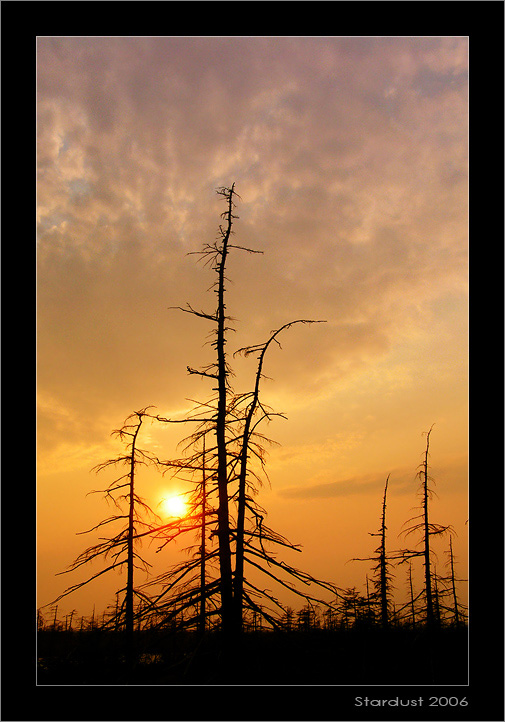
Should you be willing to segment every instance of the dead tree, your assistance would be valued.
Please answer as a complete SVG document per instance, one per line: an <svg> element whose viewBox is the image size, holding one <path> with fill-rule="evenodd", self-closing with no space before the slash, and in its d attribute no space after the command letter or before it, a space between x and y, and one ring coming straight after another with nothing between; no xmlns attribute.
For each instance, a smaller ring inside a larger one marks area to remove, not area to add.
<svg viewBox="0 0 505 722"><path fill-rule="evenodd" d="M202 470L201 501L201 533L200 556L200 584L201 594L199 620L199 632L203 635L205 631L206 619L205 620L206 601L204 592L206 583L206 536L207 514L207 491L205 442L205 436L203 442Z"/></svg>
<svg viewBox="0 0 505 722"><path fill-rule="evenodd" d="M389 480L389 474L386 480L383 499L381 525L379 534L380 536L380 545L378 549L379 559L378 566L379 580L379 587L378 589L380 597L381 617L382 626L387 627L389 622L388 607L388 596L390 579L388 572L388 561L386 553L386 502L387 488Z"/></svg>
<svg viewBox="0 0 505 722"><path fill-rule="evenodd" d="M386 546L386 533L387 529L386 522L386 503L388 484L390 476L388 474L385 484L382 503L381 524L378 532L373 533L369 532L370 536L378 536L380 539L380 544L374 552L375 556L364 558L356 558L351 561L374 561L375 565L373 568L374 574L371 581L374 589L373 598L377 600L380 613L381 627L388 628L390 620L390 601L392 585L392 575L390 570L392 561L405 558L403 550L388 553Z"/></svg>
<svg viewBox="0 0 505 722"><path fill-rule="evenodd" d="M269 338L265 343L241 348L234 355L241 354L247 357L253 354L257 354L258 362L253 392L242 397L248 402L244 418L239 454L238 492L237 505L237 523L235 533L236 538L234 588L235 622L237 629L241 630L244 595L245 526L246 511L248 507L257 521L262 518L261 514L255 506L252 498L247 492L247 481L250 470L249 457L251 452L263 466L264 460L261 446L252 446L255 432L258 425L265 420L269 420L272 416L281 414L274 414L260 402L260 383L263 376L263 366L266 353L270 345L275 342L279 344L278 337L283 331L298 323L307 324L315 323L315 321L300 319L285 324L271 334ZM273 541L280 542L277 536Z"/></svg>
<svg viewBox="0 0 505 722"><path fill-rule="evenodd" d="M456 581L462 581L456 579L455 574L454 563L455 563L452 545L452 536L449 537L449 560L450 576L449 580L450 582L453 600L454 620L455 625L458 626L464 618L463 606L460 602L459 606L456 590Z"/></svg>
<svg viewBox="0 0 505 722"><path fill-rule="evenodd" d="M443 588L440 593L445 602L445 597L452 598L452 604L443 604L443 609L449 616L450 623L457 627L464 623L465 617L465 607L458 599L456 588L456 583L466 580L457 579L455 573L455 561L452 544L452 534L449 538L449 550L446 552L448 557L446 564L449 574L445 576L440 576L439 580L442 584Z"/></svg>
<svg viewBox="0 0 505 722"><path fill-rule="evenodd" d="M233 184L230 188L221 188L217 191L226 200L226 211L221 215L225 222L219 229L218 240L213 244L207 244L198 254L218 276L212 287L217 296L217 306L214 312L199 311L189 306L178 309L210 322L213 326L213 346L216 356L214 362L198 370L188 366L188 372L212 380L214 395L208 402L198 402L194 411L184 422L196 422L196 429L186 440L185 457L160 462L168 470L189 480L205 478L205 493L200 485L200 502L197 494L193 512L181 525L180 533L196 528L200 529L200 544L195 548L192 560L175 566L152 582L161 584L162 588L155 600L157 604L166 604L166 612L171 615L170 604L176 602L188 609L205 598L211 607L208 614L214 615L218 612L225 637L234 638L241 632L244 608L254 614L260 613L269 624L276 625L275 613L267 610L261 599L283 610L283 606L269 590L256 588L245 576L244 563L259 569L269 578L299 594L290 578L307 586L315 584L335 592L336 588L278 560L264 547L268 543L298 549L283 537L265 525L265 512L254 498L264 470L264 445L270 441L258 431L261 423L277 415L260 402L259 389L265 355L271 344L278 343L278 335L295 323L313 323L306 320L291 321L272 333L266 343L240 349L243 355L258 353L258 364L253 391L236 394L231 385L232 371L227 358L227 333L231 317L226 314L225 286L227 257L232 248L252 253L258 252L231 243L236 195ZM219 562L218 577L211 579L201 571L216 562L216 555ZM202 520L199 515L205 514L208 546L203 554L201 539ZM197 510L203 496L211 511ZM215 603L216 591L220 596L220 606L216 609ZM211 544L217 538L217 551ZM156 417L165 422L176 421ZM188 623L195 623L189 615Z"/></svg>
<svg viewBox="0 0 505 722"><path fill-rule="evenodd" d="M409 563L409 576L408 580L409 584L410 602L410 608L412 628L415 628L416 623L415 608L414 590L413 586L412 573L412 565L413 564Z"/></svg>
<svg viewBox="0 0 505 722"><path fill-rule="evenodd" d="M258 252L231 244L233 223L237 216L233 213L235 206L234 199L236 195L233 183L230 188L222 187L217 192L226 200L226 209L221 215L225 223L219 226L219 237L213 244L206 244L200 254L218 276L213 288L217 296L217 305L214 313L198 312L190 306L179 309L210 321L214 324L214 333L215 339L212 345L216 353L216 361L203 369L196 370L188 366L188 372L212 379L216 384L214 388L217 393L215 414L213 422L217 451L217 488L218 492L217 531L219 550L221 607L222 628L225 638L232 635L234 623L231 538L229 506L228 467L227 417L230 388L229 382L230 370L226 352L228 323L231 319L226 312L226 263L230 249L234 248L253 253Z"/></svg>
<svg viewBox="0 0 505 722"><path fill-rule="evenodd" d="M431 564L431 556L432 552L430 544L431 537L443 535L454 531L450 525L445 526L431 522L429 515L429 503L434 493L428 482L434 482L429 473L429 455L430 437L433 425L426 434L426 446L421 465L417 475L421 482L420 490L421 502L421 513L417 516L410 519L405 523L416 522L402 532L407 537L413 533L421 532L421 551L403 551L403 562L415 556L422 556L424 567L424 591L426 607L426 623L429 628L437 625L436 611L434 604L434 593Z"/></svg>
<svg viewBox="0 0 505 722"><path fill-rule="evenodd" d="M84 581L70 587L57 597L56 602L106 573L126 567L126 586L117 593L125 592L121 606L108 622L116 626L120 623L125 632L126 646L129 654L131 652L134 626L134 597L148 599L134 584L134 571L139 568L147 571L150 565L141 557L137 550L140 540L159 528L159 518L137 492L136 477L139 466L156 464L156 459L149 452L139 448L138 437L144 418L148 416L147 407L130 415L121 428L111 433L126 444L126 452L92 468L97 473L110 467L127 466L127 471L103 490L89 493L103 493L107 501L112 503L119 512L103 520L90 529L78 534L87 534L112 524L127 521L124 527L117 533L88 548L77 557L67 570L58 574L63 574L74 571L99 558L109 559L113 562Z"/></svg>

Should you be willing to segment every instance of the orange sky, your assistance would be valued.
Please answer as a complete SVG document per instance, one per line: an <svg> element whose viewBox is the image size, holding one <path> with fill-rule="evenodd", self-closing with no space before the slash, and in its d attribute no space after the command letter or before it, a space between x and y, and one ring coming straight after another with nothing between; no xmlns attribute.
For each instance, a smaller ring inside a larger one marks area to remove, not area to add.
<svg viewBox="0 0 505 722"><path fill-rule="evenodd" d="M291 562L342 587L356 586L363 592L367 563L348 560L374 552L385 479L389 473L388 544L394 550L403 544L398 534L418 502L416 472L424 451L425 433L434 423L430 449L436 493L432 506L432 521L454 526L458 576L467 579L468 399L468 43L465 37L145 37L38 38L38 342L38 603L42 606L87 574L56 577L95 538L75 535L111 514L101 496L85 494L106 484L89 469L121 451L109 434L133 411L153 403L161 415L172 417L192 407L188 399L206 400L211 390L204 379L187 375L186 366L201 367L211 358L205 321L168 309L172 306L210 307L212 274L189 253L214 240L223 207L214 189L235 182L240 197L234 231L237 244L263 251L263 255L231 254L229 265L228 311L236 320L228 351L266 340L271 330L300 317L327 321L323 324L291 327L267 356L262 400L288 417L272 421L267 434L280 444L270 448L267 467L271 484L259 493L270 526L304 548ZM76 608L81 615L103 610L125 579L113 576L59 602L61 615ZM174 455L184 430L147 427L144 441L166 458ZM154 507L174 484L151 471L144 475L140 492ZM251 388L255 363L238 358L234 362L237 391ZM160 567L179 558L185 542L157 555L146 549ZM397 570L398 600L406 598L406 571ZM444 565L447 542L437 543L438 565Z"/></svg>

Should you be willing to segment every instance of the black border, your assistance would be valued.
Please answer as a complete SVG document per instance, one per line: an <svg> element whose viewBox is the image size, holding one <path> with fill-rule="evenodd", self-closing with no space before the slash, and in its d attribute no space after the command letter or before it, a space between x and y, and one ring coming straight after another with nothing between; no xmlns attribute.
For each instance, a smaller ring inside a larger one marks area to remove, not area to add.
<svg viewBox="0 0 505 722"><path fill-rule="evenodd" d="M1 37L3 207L2 222L3 442L2 467L2 720L321 720L406 720L405 709L359 710L354 706L354 696L380 696L380 688L284 687L167 687L36 687L34 663L35 611L35 425L36 283L34 249L35 227L35 159L36 37L40 35L174 35L232 35L458 35L470 37L470 360L471 364L470 401L470 685L466 688L433 688L433 695L467 696L469 707L439 709L435 720L503 720L504 673L503 662L503 493L504 477L503 454L503 339L504 197L503 170L504 6L502 2L339 2L260 2L155 2L20 2L5 0L0 4ZM431 690L425 687L401 687L396 693L405 698L430 696ZM409 719L430 719L425 708L409 708ZM245 711L237 718L237 708Z"/></svg>

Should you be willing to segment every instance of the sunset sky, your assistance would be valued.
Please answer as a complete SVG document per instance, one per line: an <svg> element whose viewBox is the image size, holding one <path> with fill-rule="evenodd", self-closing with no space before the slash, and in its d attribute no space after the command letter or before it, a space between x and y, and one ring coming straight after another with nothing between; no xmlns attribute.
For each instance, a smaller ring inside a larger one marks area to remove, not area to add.
<svg viewBox="0 0 505 722"><path fill-rule="evenodd" d="M152 404L160 415L180 419L192 406L190 399L207 400L212 385L186 371L212 361L207 322L170 308L187 304L213 311L212 273L191 253L214 241L224 206L215 189L235 183L239 196L234 243L261 251L262 255L232 251L228 266L228 312L235 320L228 351L267 340L270 331L298 318L326 322L291 327L266 357L263 401L288 419L275 419L265 431L278 445L270 446L267 468L270 480L257 499L268 510L268 524L304 549L288 559L315 576L363 591L368 564L348 560L371 555L375 547L385 480L389 473L388 545L392 550L406 544L398 535L404 522L417 513L417 472L431 425L431 472L436 482L431 514L433 522L453 525L458 576L467 579L468 495L468 43L467 37L167 37L38 37L37 58L38 267L37 282L38 497L37 574L40 607L95 570L55 577L96 537L75 535L113 513L100 495L85 495L107 484L89 470L123 449L110 435L134 411ZM81 614L103 611L125 579L113 576L59 602L61 615L75 608ZM141 442L165 458L179 454L176 445L186 434L180 425L169 429L149 425ZM183 485L150 471L138 490L154 508L168 493L184 491ZM237 391L251 389L255 360L233 359ZM182 542L153 557L159 571L182 554ZM437 543L437 571L443 574L448 540ZM399 600L406 598L406 570L400 569L395 580Z"/></svg>

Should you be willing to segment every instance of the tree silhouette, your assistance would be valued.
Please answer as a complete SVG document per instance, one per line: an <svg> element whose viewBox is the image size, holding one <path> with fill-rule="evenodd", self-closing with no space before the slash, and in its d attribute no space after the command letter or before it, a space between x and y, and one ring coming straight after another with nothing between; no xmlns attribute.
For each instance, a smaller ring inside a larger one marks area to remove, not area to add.
<svg viewBox="0 0 505 722"><path fill-rule="evenodd" d="M201 492L201 521L200 544L200 587L201 591L199 621L199 632L203 635L205 631L206 619L205 615L206 607L206 601L204 592L206 584L206 537L207 515L207 497L206 460L205 437L203 437L202 473Z"/></svg>
<svg viewBox="0 0 505 722"><path fill-rule="evenodd" d="M409 606L410 610L412 627L414 628L416 625L415 602L418 597L414 598L414 591L412 575L412 565L409 561L409 567L408 580L410 600L409 601Z"/></svg>
<svg viewBox="0 0 505 722"><path fill-rule="evenodd" d="M440 536L454 531L450 525L445 526L431 522L429 515L429 503L434 493L428 482L435 481L429 474L429 465L428 460L429 456L430 436L434 425L432 425L428 432L424 432L426 436L426 446L421 465L417 475L421 482L420 488L421 502L421 513L417 516L409 519L406 523L419 521L403 531L405 537L421 531L422 551L403 551L403 561L410 559L415 556L422 556L424 567L424 592L426 604L426 622L429 627L436 626L437 622L433 594L434 590L432 576L430 540L432 536Z"/></svg>
<svg viewBox="0 0 505 722"><path fill-rule="evenodd" d="M263 446L252 443L257 427L262 421L271 419L273 415L284 416L280 414L275 414L260 402L260 383L263 376L263 369L266 352L273 342L279 344L278 337L282 332L299 323L306 324L316 323L315 321L300 319L285 324L273 332L265 343L241 348L233 356L241 354L247 357L256 353L258 362L253 392L241 396L241 401L247 401L239 453L238 491L236 537L236 556L234 582L235 622L236 626L240 631L244 598L244 564L247 549L252 551L251 541L256 538L262 541L266 540L296 548L285 539L264 526L262 512L251 495L247 493L247 482L250 471L249 456L251 451L264 468ZM247 532L249 543L245 539L245 527L246 509L250 510L256 523L254 529ZM263 544L260 551L264 552Z"/></svg>
<svg viewBox="0 0 505 722"><path fill-rule="evenodd" d="M349 629L358 625L367 620L368 616L368 602L367 598L360 594L355 587L351 587L342 591L336 601L336 609L340 616L340 625L345 629Z"/></svg>
<svg viewBox="0 0 505 722"><path fill-rule="evenodd" d="M455 574L455 561L452 544L452 534L449 537L449 548L446 553L448 558L446 564L449 574L445 576L439 576L439 581L442 582L443 588L440 593L444 601L446 596L452 599L452 604L442 604L443 611L449 614L450 621L457 627L465 620L465 607L458 599L456 588L456 583L464 580L458 579Z"/></svg>
<svg viewBox="0 0 505 722"><path fill-rule="evenodd" d="M156 465L156 458L149 452L140 448L138 442L139 433L145 417L149 415L146 408L131 414L120 429L115 430L111 433L126 445L125 452L114 458L97 465L91 470L98 473L110 467L126 466L127 472L111 482L106 489L89 493L103 493L107 501L112 503L119 512L103 520L90 529L78 534L86 534L118 522L127 522L120 530L112 536L102 539L99 543L89 547L76 558L69 568L58 574L64 574L74 571L98 558L111 559L112 563L87 579L68 588L51 603L56 602L106 573L111 571L126 568L126 586L117 593L124 593L124 597L121 605L109 621L116 626L121 625L125 631L126 647L130 655L132 649L134 624L134 598L147 599L143 592L134 586L134 570L140 568L147 571L150 566L140 555L137 550L141 538L151 534L161 527L153 523L160 518L138 494L136 486L136 474L139 466Z"/></svg>
<svg viewBox="0 0 505 722"><path fill-rule="evenodd" d="M389 626L391 613L390 611L391 603L392 582L391 561L400 559L403 560L404 556L404 550L387 553L386 542L386 536L387 528L386 523L387 493L390 474L386 479L383 495L381 518L381 524L378 532L369 532L370 536L377 536L381 539L379 545L375 550L375 556L364 558L356 558L351 561L374 561L375 565L373 569L374 574L371 580L374 590L372 598L378 602L381 625L385 628ZM368 593L368 576L367 579L367 599L371 599Z"/></svg>
<svg viewBox="0 0 505 722"><path fill-rule="evenodd" d="M456 579L454 566L455 562L452 545L452 535L449 538L449 561L450 575L449 579L453 598L454 610L454 622L457 627L463 619L464 621L464 605L458 602L456 590L456 581L463 581Z"/></svg>
<svg viewBox="0 0 505 722"><path fill-rule="evenodd" d="M230 518L229 514L227 421L230 371L226 351L228 323L231 319L226 313L225 287L226 275L226 263L230 248L237 248L252 253L258 252L233 245L230 241L233 231L233 222L237 217L233 212L235 206L234 199L236 195L233 183L230 188L222 187L217 191L226 201L226 209L221 215L225 225L220 225L218 239L212 244L206 244L199 254L218 276L212 288L217 296L216 312L210 313L195 310L189 305L179 309L210 321L214 324L214 340L212 345L216 353L216 361L200 370L196 370L188 366L188 372L213 379L216 384L215 390L217 394L213 424L217 450L217 474L216 478L218 494L217 523L217 533L219 548L221 611L222 629L225 637L229 637L232 633L234 617L233 602Z"/></svg>
<svg viewBox="0 0 505 722"><path fill-rule="evenodd" d="M336 594L336 587L313 577L279 560L266 548L266 544L300 550L265 524L265 511L254 498L265 472L265 445L271 442L259 430L260 425L274 416L283 416L266 407L260 398L260 385L266 352L274 344L279 344L278 336L295 324L313 324L312 320L300 319L285 324L271 333L266 342L239 349L234 355L249 356L256 353L258 362L252 391L237 394L230 383L234 375L227 356L227 333L231 319L226 312L226 262L231 248L252 253L258 252L232 243L236 191L233 183L232 188L221 188L217 191L226 201L226 210L221 216L224 220L215 243L206 245L197 254L218 276L212 287L217 296L217 307L213 313L195 309L190 305L175 308L213 323L212 346L216 354L215 361L198 370L188 365L187 372L212 380L214 396L204 402L195 402L195 408L185 420L177 420L155 417L166 423L196 423L196 429L184 441L184 457L160 461L167 471L196 484L191 513L181 523L178 533L199 529L199 543L191 559L172 568L148 584L161 584L162 588L155 599L156 605L163 604L167 614L171 616L170 605L189 610L200 600L199 618L203 619L203 599L211 603L210 615L219 614L225 638L237 637L241 633L245 610L262 616L270 625L279 625L275 612L266 608L261 599L284 612L284 607L271 591L254 586L244 573L245 563L307 600L313 596L299 591L293 581L308 586L315 584ZM207 573L217 559L219 563L218 577L208 578ZM214 605L217 591L220 596L220 606ZM213 544L217 538L217 549Z"/></svg>

